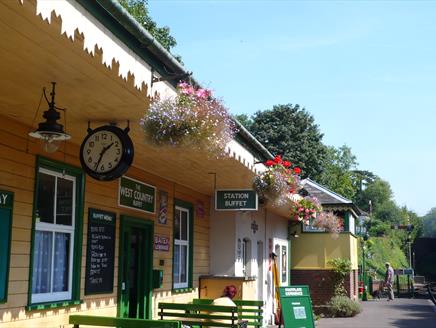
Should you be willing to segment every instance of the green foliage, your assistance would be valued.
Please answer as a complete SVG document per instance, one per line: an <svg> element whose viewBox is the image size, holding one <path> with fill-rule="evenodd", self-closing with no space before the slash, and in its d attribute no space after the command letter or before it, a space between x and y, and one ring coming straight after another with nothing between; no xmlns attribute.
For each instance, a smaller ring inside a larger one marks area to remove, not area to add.
<svg viewBox="0 0 436 328"><path fill-rule="evenodd" d="M158 27L155 21L150 17L148 7L148 0L118 0L123 7L136 19L138 23L146 29L165 49L169 51L177 45L176 39L170 34L170 29L166 26L162 27ZM180 63L181 61L181 56L174 56Z"/></svg>
<svg viewBox="0 0 436 328"><path fill-rule="evenodd" d="M430 210L426 215L422 217L423 229L423 237L425 237L436 238L436 207Z"/></svg>
<svg viewBox="0 0 436 328"><path fill-rule="evenodd" d="M394 269L399 268L403 268L408 267L408 262L404 252L402 251L401 246L398 241L392 238L382 237L372 237L368 240L372 242L372 246L366 251L366 264L367 268L375 273L376 277L380 279L384 278L384 275L386 270L385 266L385 262L390 262ZM359 263L361 263L362 250L361 247L358 247L359 255Z"/></svg>
<svg viewBox="0 0 436 328"><path fill-rule="evenodd" d="M356 156L352 154L350 147L344 145L339 148L337 148L330 146L327 147L326 160L324 165L324 169L318 181L323 185L327 186L328 188L345 197L351 199L355 194L357 190L353 178L353 173L352 169L355 169L357 165Z"/></svg>
<svg viewBox="0 0 436 328"><path fill-rule="evenodd" d="M313 116L309 114L306 110L298 105L286 104L288 105L275 105L272 109L256 112L252 118L253 122L249 129L252 134L273 154L280 154L283 158L287 158L302 169L302 175L317 180L323 169L327 151L326 147L322 143L323 134L319 130L318 125L315 124Z"/></svg>
<svg viewBox="0 0 436 328"><path fill-rule="evenodd" d="M236 114L238 115L234 115L234 119L235 117L246 129L250 131L252 126L253 122L252 118L249 115L245 114Z"/></svg>
<svg viewBox="0 0 436 328"><path fill-rule="evenodd" d="M357 194L354 200L357 206L366 211L370 213L369 201L371 201L373 211L376 211L380 205L392 199L393 195L391 188L389 183L377 177L373 182L368 184L366 188Z"/></svg>
<svg viewBox="0 0 436 328"><path fill-rule="evenodd" d="M346 276L350 273L352 269L351 262L349 259L339 258L335 258L334 259L330 259L327 263L332 266L332 270L335 274L334 289L334 294L335 296L346 295L346 291L344 285L344 281Z"/></svg>
<svg viewBox="0 0 436 328"><path fill-rule="evenodd" d="M361 307L359 303L352 300L346 296L334 296L328 304L330 312L333 317L352 317L361 312Z"/></svg>

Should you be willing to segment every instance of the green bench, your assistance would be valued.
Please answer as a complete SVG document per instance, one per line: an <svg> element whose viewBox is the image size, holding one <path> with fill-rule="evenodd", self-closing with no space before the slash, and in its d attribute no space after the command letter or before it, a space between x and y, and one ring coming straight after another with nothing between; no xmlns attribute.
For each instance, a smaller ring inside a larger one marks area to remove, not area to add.
<svg viewBox="0 0 436 328"><path fill-rule="evenodd" d="M242 324L238 319L238 310L237 306L226 306L206 304L197 304L189 303L191 304L168 303L160 303L158 304L160 319L163 320L169 318L180 321L185 325L193 326L218 327L226 327L237 328Z"/></svg>
<svg viewBox="0 0 436 328"><path fill-rule="evenodd" d="M79 328L80 325L86 325L107 327L130 328L181 328L181 324L179 321L159 320L137 319L128 318L108 317L100 316L78 315L69 315L69 323L73 325L74 328Z"/></svg>
<svg viewBox="0 0 436 328"><path fill-rule="evenodd" d="M232 300L236 305L238 309L238 320L247 320L247 326L262 327L263 323L263 301L249 300ZM192 304L212 304L213 300L211 299L194 299Z"/></svg>

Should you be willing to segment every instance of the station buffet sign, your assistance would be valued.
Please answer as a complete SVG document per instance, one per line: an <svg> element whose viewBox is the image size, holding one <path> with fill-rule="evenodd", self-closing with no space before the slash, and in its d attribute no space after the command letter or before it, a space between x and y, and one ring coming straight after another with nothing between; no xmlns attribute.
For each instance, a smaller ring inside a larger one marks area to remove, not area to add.
<svg viewBox="0 0 436 328"><path fill-rule="evenodd" d="M134 209L145 212L153 214L155 213L156 193L156 189L155 187L134 179L123 176L120 178L119 191L119 206Z"/></svg>
<svg viewBox="0 0 436 328"><path fill-rule="evenodd" d="M219 211L223 211L240 210L245 211L249 210L256 211L258 208L258 198L257 193L253 190L216 190L215 197L215 210Z"/></svg>

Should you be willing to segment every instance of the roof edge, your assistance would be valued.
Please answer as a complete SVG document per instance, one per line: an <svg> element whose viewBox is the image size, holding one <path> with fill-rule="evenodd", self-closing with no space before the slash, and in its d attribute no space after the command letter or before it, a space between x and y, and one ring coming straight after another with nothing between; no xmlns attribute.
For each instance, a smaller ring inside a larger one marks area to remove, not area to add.
<svg viewBox="0 0 436 328"><path fill-rule="evenodd" d="M237 119L233 117L233 121L234 121L238 130L237 135L249 146L258 153L261 157L260 159L264 161L275 158L274 157L268 150L267 150L265 146L261 143L243 126Z"/></svg>

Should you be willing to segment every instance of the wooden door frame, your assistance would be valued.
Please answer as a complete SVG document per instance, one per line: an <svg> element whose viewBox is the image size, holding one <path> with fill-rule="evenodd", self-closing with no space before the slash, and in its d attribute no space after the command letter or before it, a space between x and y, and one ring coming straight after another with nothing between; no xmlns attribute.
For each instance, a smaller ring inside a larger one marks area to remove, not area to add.
<svg viewBox="0 0 436 328"><path fill-rule="evenodd" d="M124 234L128 228L135 228L144 229L145 233L144 262L144 280L142 281L144 288L145 308L145 319L151 319L152 315L152 272L153 268L154 226L154 222L151 220L143 219L126 215L121 215L120 223L119 244L118 271L118 286L117 309L117 316L121 318L122 310L122 286L124 271L123 262L124 264L124 255L123 250L125 245Z"/></svg>

